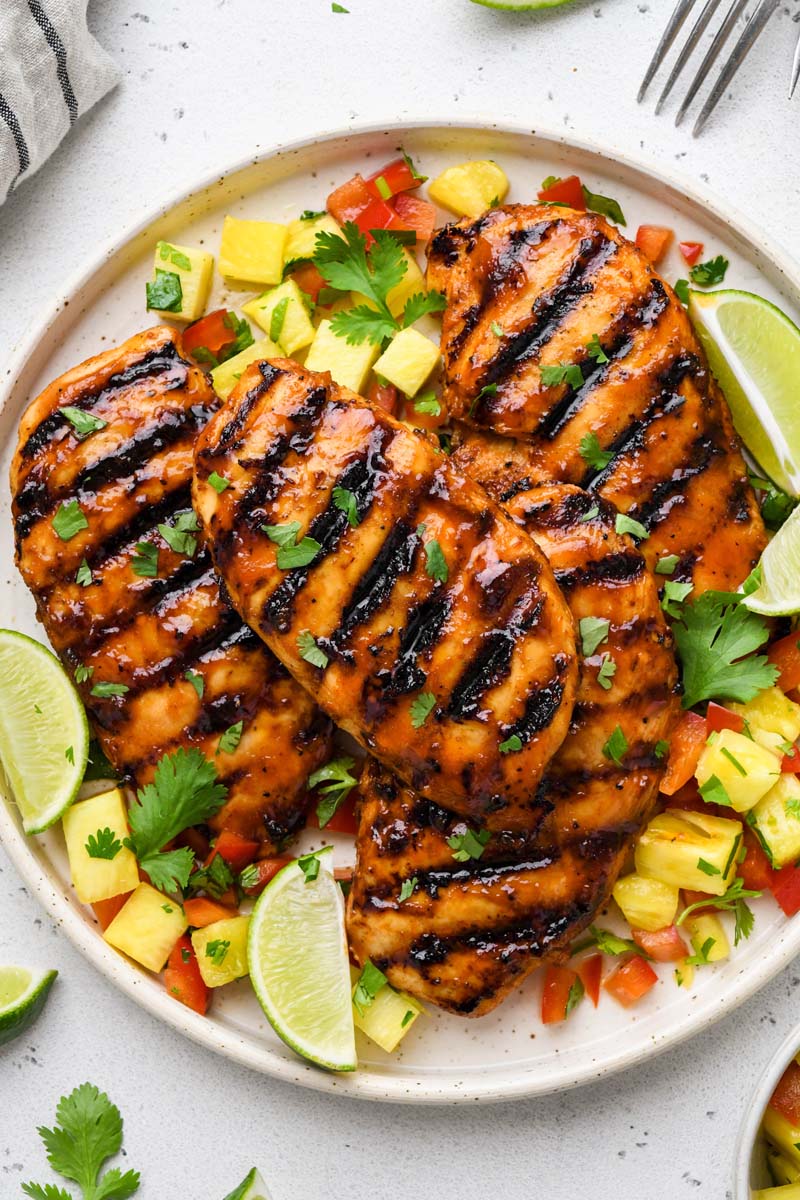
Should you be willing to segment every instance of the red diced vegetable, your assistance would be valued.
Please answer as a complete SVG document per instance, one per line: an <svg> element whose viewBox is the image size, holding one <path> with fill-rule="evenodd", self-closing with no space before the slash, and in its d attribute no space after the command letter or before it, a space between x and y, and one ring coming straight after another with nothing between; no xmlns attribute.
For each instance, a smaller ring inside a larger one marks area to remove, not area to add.
<svg viewBox="0 0 800 1200"><path fill-rule="evenodd" d="M416 177L405 159L399 158L389 163L365 181L368 188L374 197L386 200L398 194L420 186L422 179Z"/></svg>
<svg viewBox="0 0 800 1200"><path fill-rule="evenodd" d="M435 207L428 201L416 196L404 193L397 196L394 202L395 212L405 228L412 230L416 233L418 242L426 242L431 236L435 227L436 213Z"/></svg>
<svg viewBox="0 0 800 1200"><path fill-rule="evenodd" d="M789 753L784 754L781 763L781 769L782 773L800 774L800 751L796 744Z"/></svg>
<svg viewBox="0 0 800 1200"><path fill-rule="evenodd" d="M183 347L187 353L192 354L200 347L204 348L218 358L221 349L237 340L235 331L227 322L229 310L221 309L213 312L187 327L183 335Z"/></svg>
<svg viewBox="0 0 800 1200"><path fill-rule="evenodd" d="M233 831L224 831L217 837L214 848L214 852L220 855L234 871L238 872L255 860L260 848L260 842L246 839Z"/></svg>
<svg viewBox="0 0 800 1200"><path fill-rule="evenodd" d="M317 303L320 290L326 286L324 279L316 266L312 263L303 263L291 272L291 276L301 291L308 295L312 302Z"/></svg>
<svg viewBox="0 0 800 1200"><path fill-rule="evenodd" d="M358 793L354 787L324 827L326 831L338 832L355 835L358 829L358 824L355 811L355 806ZM309 816L308 824L309 828L320 828L316 810L314 805Z"/></svg>
<svg viewBox="0 0 800 1200"><path fill-rule="evenodd" d="M744 718L740 715L723 706L711 701L708 706L706 715L707 733L717 732L727 729L737 732L743 732L745 727Z"/></svg>
<svg viewBox="0 0 800 1200"><path fill-rule="evenodd" d="M228 919L237 915L235 907L228 907L205 897L195 897L184 901L183 907L189 925L195 928L202 928L219 920Z"/></svg>
<svg viewBox="0 0 800 1200"><path fill-rule="evenodd" d="M691 266L696 264L703 252L703 243L697 242L679 242L679 248L681 253L687 264Z"/></svg>
<svg viewBox="0 0 800 1200"><path fill-rule="evenodd" d="M548 187L538 191L538 199L542 201L562 203L580 211L586 211L586 203L580 178L576 174L560 180Z"/></svg>
<svg viewBox="0 0 800 1200"><path fill-rule="evenodd" d="M685 712L671 737L668 759L668 766L660 785L660 792L671 796L687 783L694 775L700 755L706 743L708 733L706 719L693 712Z"/></svg>
<svg viewBox="0 0 800 1200"><path fill-rule="evenodd" d="M576 961L574 969L577 973L592 1004L597 1007L599 999L602 971L602 954L597 954Z"/></svg>
<svg viewBox="0 0 800 1200"><path fill-rule="evenodd" d="M371 197L368 205L358 213L354 220L361 233L365 235L368 244L372 243L371 231L404 227L391 204L379 199L375 199Z"/></svg>
<svg viewBox="0 0 800 1200"><path fill-rule="evenodd" d="M653 265L657 264L664 255L674 237L674 231L666 227L651 225L643 225L638 228L635 240L636 245L645 255Z"/></svg>
<svg viewBox="0 0 800 1200"><path fill-rule="evenodd" d="M671 962L680 960L688 955L689 951L677 927L673 924L656 931L632 929L632 938L639 947L655 961L660 962Z"/></svg>
<svg viewBox="0 0 800 1200"><path fill-rule="evenodd" d="M101 928L105 931L120 911L132 893L129 892L106 899L94 902L91 906Z"/></svg>
<svg viewBox="0 0 800 1200"><path fill-rule="evenodd" d="M565 1019L570 1009L579 998L581 985L576 972L564 966L551 965L546 968L542 996L541 1016L543 1024L558 1023Z"/></svg>
<svg viewBox="0 0 800 1200"><path fill-rule="evenodd" d="M393 415L397 415L397 410L399 395L397 388L393 385L380 383L377 379L373 379L368 388L367 397L369 401Z"/></svg>
<svg viewBox="0 0 800 1200"><path fill-rule="evenodd" d="M189 1008L203 1015L207 1012L209 1000L209 991L201 976L191 940L188 936L184 934L177 942L170 955L164 974L164 983L169 994Z"/></svg>
<svg viewBox="0 0 800 1200"><path fill-rule="evenodd" d="M775 878L772 885L772 893L785 915L793 917L800 909L800 869L792 863L775 872Z"/></svg>
<svg viewBox="0 0 800 1200"><path fill-rule="evenodd" d="M737 873L742 879L745 889L761 891L771 890L775 884L777 875L770 862L758 838L748 827L744 825L743 836L743 842L746 852L745 858L739 865Z"/></svg>
<svg viewBox="0 0 800 1200"><path fill-rule="evenodd" d="M327 198L327 208L331 215L341 224L355 220L372 202L373 196L366 183L360 174L356 175L336 189Z"/></svg>
<svg viewBox="0 0 800 1200"><path fill-rule="evenodd" d="M623 1007L630 1007L641 999L657 982L658 977L647 961L637 955L619 965L605 981L604 987Z"/></svg>
<svg viewBox="0 0 800 1200"><path fill-rule="evenodd" d="M769 661L778 667L779 671L778 685L784 692L800 687L800 634L792 633L772 644L768 649L767 654Z"/></svg>
<svg viewBox="0 0 800 1200"><path fill-rule="evenodd" d="M185 846L191 849L194 853L197 860L205 862L210 852L210 843L208 837L198 829L189 827L181 832L175 840L175 844L179 847Z"/></svg>
<svg viewBox="0 0 800 1200"><path fill-rule="evenodd" d="M714 906L715 897L703 892L688 889L682 889L683 906L688 907L708 901L708 904L696 909L693 915L699 915L718 911Z"/></svg>
<svg viewBox="0 0 800 1200"><path fill-rule="evenodd" d="M769 1102L769 1106L782 1115L794 1127L800 1126L800 1065L793 1059L787 1067L776 1088Z"/></svg>
<svg viewBox="0 0 800 1200"><path fill-rule="evenodd" d="M252 876L252 881L248 886L243 888L246 895L252 896L259 895L267 885L282 868L292 861L292 857L282 856L273 858L260 860L248 869L248 877Z"/></svg>

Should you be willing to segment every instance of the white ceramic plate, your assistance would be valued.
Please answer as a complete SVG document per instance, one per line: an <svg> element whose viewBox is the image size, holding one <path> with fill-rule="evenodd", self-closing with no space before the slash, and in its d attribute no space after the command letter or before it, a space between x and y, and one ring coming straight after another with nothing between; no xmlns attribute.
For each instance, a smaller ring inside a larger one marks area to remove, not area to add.
<svg viewBox="0 0 800 1200"><path fill-rule="evenodd" d="M563 1026L544 1028L539 1021L539 982L535 977L490 1016L470 1021L433 1012L418 1022L392 1058L364 1041L360 1048L361 1067L353 1076L331 1076L301 1062L273 1035L245 980L217 995L210 1017L196 1016L169 997L161 983L104 945L90 913L77 903L70 887L60 832L29 840L22 835L13 805L0 803L0 838L23 878L84 955L138 1003L197 1042L267 1074L330 1092L409 1103L499 1099L543 1093L590 1081L638 1062L704 1028L766 983L800 951L800 921L787 922L770 903L759 904L755 934L722 965L697 972L696 988L688 995L675 988L668 968L647 998L629 1013L604 996L597 1011L586 1001ZM28 400L62 370L149 325L143 295L156 238L204 244L216 252L224 213L284 221L306 208L323 208L327 193L357 170L386 161L402 143L431 177L446 165L476 157L495 157L511 177L511 200L530 201L545 175L577 173L597 191L620 199L632 234L641 221L672 226L682 239L703 241L708 255L723 253L732 261L726 284L766 294L797 320L800 315L800 275L736 215L717 210L682 180L670 180L591 147L572 144L555 135L450 124L386 130L368 129L287 147L236 167L172 201L98 258L41 320L8 376L12 382L0 406L0 475L6 480L19 418ZM40 637L32 600L14 568L8 493L4 486L0 503L0 559L3 583L1 623ZM686 272L676 249L663 269L673 279ZM352 861L352 848L336 847L341 861ZM211 303L236 301L218 288Z"/></svg>

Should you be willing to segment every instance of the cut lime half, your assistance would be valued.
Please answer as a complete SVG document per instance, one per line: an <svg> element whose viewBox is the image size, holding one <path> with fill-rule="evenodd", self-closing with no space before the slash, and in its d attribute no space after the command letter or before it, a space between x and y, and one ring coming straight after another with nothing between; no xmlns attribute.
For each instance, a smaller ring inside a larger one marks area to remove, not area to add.
<svg viewBox="0 0 800 1200"><path fill-rule="evenodd" d="M268 885L257 902L250 921L248 941L248 963L252 983L261 1006L276 1032L293 1050L318 1065L334 1071L352 1071L357 1066L343 897L333 875L331 848L319 852L319 872L312 880L295 860L280 871Z"/></svg>
<svg viewBox="0 0 800 1200"><path fill-rule="evenodd" d="M761 581L759 587L745 597L744 604L752 611L768 616L785 616L800 612L800 506L794 511L772 539L762 554L759 566Z"/></svg>
<svg viewBox="0 0 800 1200"><path fill-rule="evenodd" d="M75 798L82 781L88 757L89 731L85 711L75 688L56 657L42 645L29 637L10 630L0 630L0 759L22 817L24 831L29 834L40 833L59 819Z"/></svg>
<svg viewBox="0 0 800 1200"><path fill-rule="evenodd" d="M241 1184L225 1197L225 1200L271 1200L264 1181L256 1168L252 1168Z"/></svg>
<svg viewBox="0 0 800 1200"><path fill-rule="evenodd" d="M690 291L689 314L727 399L737 431L749 451L769 478L790 495L800 498L800 415L798 411L798 395L800 376L800 330L781 310L763 298L747 292L726 289L709 292Z"/></svg>
<svg viewBox="0 0 800 1200"><path fill-rule="evenodd" d="M27 1030L35 1022L43 1007L57 974L55 970L37 973L22 967L0 966L0 1045L9 1042Z"/></svg>

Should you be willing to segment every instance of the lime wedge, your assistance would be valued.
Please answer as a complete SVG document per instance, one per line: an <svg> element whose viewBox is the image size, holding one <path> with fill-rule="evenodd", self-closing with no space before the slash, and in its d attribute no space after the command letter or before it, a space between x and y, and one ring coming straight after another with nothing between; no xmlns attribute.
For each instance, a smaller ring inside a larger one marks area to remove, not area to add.
<svg viewBox="0 0 800 1200"><path fill-rule="evenodd" d="M40 833L59 819L75 798L82 781L88 757L89 735L87 718L79 696L57 658L41 644L26 636L10 630L0 630L0 759L22 816L24 831L29 834Z"/></svg>
<svg viewBox="0 0 800 1200"><path fill-rule="evenodd" d="M472 2L491 8L510 11L522 11L535 10L556 7L571 1L569 0L472 0Z"/></svg>
<svg viewBox="0 0 800 1200"><path fill-rule="evenodd" d="M0 970L0 1045L7 1043L27 1030L34 1022L43 1008L57 974L55 970L35 973L25 968L2 966Z"/></svg>
<svg viewBox="0 0 800 1200"><path fill-rule="evenodd" d="M249 926L248 957L250 975L258 1000L275 1031L294 1051L322 1067L337 1071L352 1071L357 1065L352 1011L349 967L342 893L333 876L331 847L319 852L319 874L312 880L295 860L280 871L267 886L255 906Z"/></svg>
<svg viewBox="0 0 800 1200"><path fill-rule="evenodd" d="M800 424L797 413L798 381L800 377L800 329L778 308L763 298L747 292L727 289L707 292L690 291L689 314L727 399L736 428L746 447L769 478L791 496L800 497Z"/></svg>
<svg viewBox="0 0 800 1200"><path fill-rule="evenodd" d="M241 1184L225 1197L224 1200L270 1200L269 1194L262 1178L256 1168L252 1168Z"/></svg>
<svg viewBox="0 0 800 1200"><path fill-rule="evenodd" d="M759 566L761 581L758 588L746 596L743 602L751 610L766 616L785 616L800 612L800 506L794 511L772 539L762 554Z"/></svg>

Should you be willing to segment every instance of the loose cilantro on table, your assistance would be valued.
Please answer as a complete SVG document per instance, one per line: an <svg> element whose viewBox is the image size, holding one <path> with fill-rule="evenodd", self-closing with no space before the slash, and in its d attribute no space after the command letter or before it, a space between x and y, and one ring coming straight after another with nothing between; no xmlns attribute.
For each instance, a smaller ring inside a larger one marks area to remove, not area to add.
<svg viewBox="0 0 800 1200"><path fill-rule="evenodd" d="M78 438L82 440L92 433L106 427L108 422L82 409L68 405L61 408L60 412L64 415L72 426Z"/></svg>
<svg viewBox="0 0 800 1200"><path fill-rule="evenodd" d="M491 835L489 830L481 830L475 831L467 827L464 832L455 834L447 838L447 843L453 852L452 856L456 861L465 862L471 859L478 860L482 857L485 847L489 840Z"/></svg>
<svg viewBox="0 0 800 1200"><path fill-rule="evenodd" d="M723 911L733 911L735 918L734 944L738 945L741 940L750 937L754 923L754 914L746 902L747 898L757 899L762 895L760 891L745 889L742 878L736 878L722 896L716 897L709 896L685 908L676 919L675 924L679 927L694 911L711 907Z"/></svg>
<svg viewBox="0 0 800 1200"><path fill-rule="evenodd" d="M365 963L353 993L353 1003L359 1014L363 1016L381 990L387 985L387 977L367 959Z"/></svg>
<svg viewBox="0 0 800 1200"><path fill-rule="evenodd" d="M411 722L414 729L418 729L424 725L429 715L436 704L436 698L434 694L430 692L420 692L412 701L410 707L410 712Z"/></svg>
<svg viewBox="0 0 800 1200"><path fill-rule="evenodd" d="M602 451L597 434L590 432L583 436L579 445L579 452L581 456L588 465L599 471L605 469L614 457L614 451Z"/></svg>
<svg viewBox="0 0 800 1200"><path fill-rule="evenodd" d="M73 499L69 502L63 501L52 518L52 527L59 538L63 541L68 541L79 532L89 527L89 523L77 500Z"/></svg>
<svg viewBox="0 0 800 1200"><path fill-rule="evenodd" d="M123 847L122 843L108 826L97 830L95 834L90 834L85 844L85 849L89 857L96 859L113 860Z"/></svg>
<svg viewBox="0 0 800 1200"><path fill-rule="evenodd" d="M167 312L180 312L182 307L183 294L180 276L175 273L156 268L155 273L155 281L146 283L146 308Z"/></svg>
<svg viewBox="0 0 800 1200"><path fill-rule="evenodd" d="M711 287L723 282L729 263L725 256L719 255L714 258L691 268L689 275L692 282L703 287Z"/></svg>
<svg viewBox="0 0 800 1200"><path fill-rule="evenodd" d="M546 387L557 386L564 383L575 389L581 387L585 380L580 364L557 363L559 364L540 365L540 373L542 384Z"/></svg>
<svg viewBox="0 0 800 1200"><path fill-rule="evenodd" d="M763 655L756 655L755 651L769 639L769 628L765 619L741 605L741 597L735 594L707 591L692 603L683 604L677 612L672 627L678 652L681 657L684 693L683 708L692 708L705 700L724 699L746 703L760 691L775 684L779 670Z"/></svg>
<svg viewBox="0 0 800 1200"><path fill-rule="evenodd" d="M311 789L319 787L322 798L318 802L316 811L319 825L321 829L325 827L359 781L350 772L356 761L347 755L329 762L312 773L308 779L308 787Z"/></svg>
<svg viewBox="0 0 800 1200"><path fill-rule="evenodd" d="M301 659L316 667L323 669L328 666L329 660L325 653L317 644L316 640L309 630L303 630L298 635L296 640Z"/></svg>

